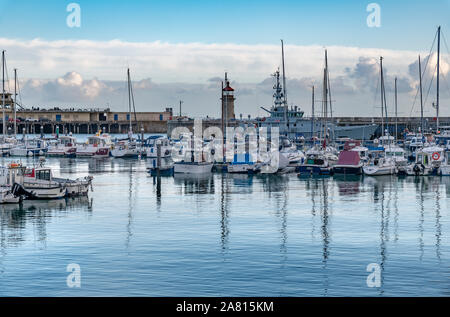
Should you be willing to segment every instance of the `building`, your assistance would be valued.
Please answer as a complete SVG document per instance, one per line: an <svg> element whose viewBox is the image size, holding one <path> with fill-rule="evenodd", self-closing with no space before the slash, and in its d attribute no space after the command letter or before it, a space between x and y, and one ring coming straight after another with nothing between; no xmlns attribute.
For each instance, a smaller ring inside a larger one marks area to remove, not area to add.
<svg viewBox="0 0 450 317"><path fill-rule="evenodd" d="M16 132L20 134L24 132L29 133L55 133L57 126L61 133L76 133L89 134L94 133L101 129L109 133L126 133L129 129L129 125L130 117L128 112L115 112L108 109L61 109L57 107L50 109L42 109L38 108L26 109L18 109L16 113L16 124L14 125L14 114L10 106L5 108L5 119L7 123L7 130L10 134L14 132L14 126L18 129ZM172 108L167 108L162 112L140 112L132 113L131 118L134 132L141 132L142 127L145 133L166 133L167 129L167 121L171 120L173 113ZM2 126L2 121L0 121L0 126Z"/></svg>

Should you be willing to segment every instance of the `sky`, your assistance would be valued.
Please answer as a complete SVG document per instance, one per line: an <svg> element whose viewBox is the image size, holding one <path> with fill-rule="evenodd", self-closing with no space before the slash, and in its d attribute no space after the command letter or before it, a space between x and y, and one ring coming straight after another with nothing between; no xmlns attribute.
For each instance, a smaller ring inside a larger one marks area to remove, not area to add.
<svg viewBox="0 0 450 317"><path fill-rule="evenodd" d="M270 76L281 64L280 38L285 41L286 69L289 104L298 105L308 114L311 107L311 88L313 84L320 93L325 47L328 51L335 114L345 116L374 116L381 112L379 105L379 56L384 56L389 112L393 114L393 78L398 77L399 91L399 116L417 115L419 108L417 96L419 53L426 64L438 25L443 26L442 59L441 114L450 115L450 77L447 83L448 61L447 31L450 43L450 0L419 1L415 0L363 1L240 0L218 1L80 0L76 1L52 0L0 0L0 49L6 50L8 77L11 81L13 68L18 68L21 101L25 106L96 107L110 107L116 110L126 110L126 68L130 68L134 87L137 111L160 111L167 107L176 107L180 99L184 101L184 112L192 116L218 116L220 108L220 87L224 72L228 72L233 86L236 90L236 113L255 116L264 114L260 107L271 107L273 81ZM436 58L432 51L429 65L424 77L425 114L432 116L435 91L433 77ZM71 2L80 6L80 27L69 27L66 20L70 14L66 8ZM369 27L367 5L377 3L380 8L380 27ZM8 81L7 88L11 89L12 84Z"/></svg>

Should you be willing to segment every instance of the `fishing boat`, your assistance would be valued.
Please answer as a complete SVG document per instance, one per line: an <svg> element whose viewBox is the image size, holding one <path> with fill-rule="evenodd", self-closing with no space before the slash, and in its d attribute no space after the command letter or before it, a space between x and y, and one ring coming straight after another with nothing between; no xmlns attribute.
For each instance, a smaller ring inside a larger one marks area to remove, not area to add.
<svg viewBox="0 0 450 317"><path fill-rule="evenodd" d="M9 171L8 167L0 166L0 204L15 204L20 202L21 200L21 195L16 192L15 188L12 187L9 182Z"/></svg>
<svg viewBox="0 0 450 317"><path fill-rule="evenodd" d="M10 149L10 155L13 156L29 157L38 156L43 156L47 153L48 149L47 143L45 140L41 139L25 139L22 144L18 144L17 146Z"/></svg>
<svg viewBox="0 0 450 317"><path fill-rule="evenodd" d="M76 138L70 135L71 136L61 136L57 139L55 143L51 144L48 148L47 156L64 157L76 157L76 150L77 152L76 143L77 142Z"/></svg>
<svg viewBox="0 0 450 317"><path fill-rule="evenodd" d="M416 155L416 159L415 163L409 165L406 170L407 175L412 176L426 176L438 174L441 164L444 160L444 149L436 146L434 147L428 147L421 150L417 151Z"/></svg>
<svg viewBox="0 0 450 317"><path fill-rule="evenodd" d="M157 158L157 145L160 144L161 146L161 156L162 158L166 158L171 157L171 153L172 149L170 142L168 138L164 136L152 136L146 139L145 146L146 147L145 152L147 158Z"/></svg>
<svg viewBox="0 0 450 317"><path fill-rule="evenodd" d="M343 175L361 175L363 172L363 161L361 160L361 156L366 156L368 149L361 146L361 142L352 140L346 143L344 147L344 151L340 152L339 159L336 165L334 165L334 174Z"/></svg>
<svg viewBox="0 0 450 317"><path fill-rule="evenodd" d="M132 139L128 139L124 140L121 140L115 143L112 148L111 153L112 156L116 158L138 158L141 153L139 149L136 141Z"/></svg>
<svg viewBox="0 0 450 317"><path fill-rule="evenodd" d="M108 134L103 133L102 134L100 130L95 136L90 136L85 144L77 145L76 154L77 157L85 157L102 158L109 157L112 145L111 138Z"/></svg>

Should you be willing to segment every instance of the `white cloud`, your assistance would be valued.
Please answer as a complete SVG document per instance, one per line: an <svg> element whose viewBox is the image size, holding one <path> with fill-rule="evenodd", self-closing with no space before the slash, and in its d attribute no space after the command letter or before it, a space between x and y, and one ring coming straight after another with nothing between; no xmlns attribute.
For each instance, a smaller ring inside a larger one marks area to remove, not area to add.
<svg viewBox="0 0 450 317"><path fill-rule="evenodd" d="M262 114L259 110L260 106L270 106L273 82L269 77L281 64L280 47L275 45L252 45L185 43L177 44L158 42L133 43L118 40L106 41L69 40L63 41L48 41L37 39L28 41L0 38L0 47L7 50L7 60L9 68L18 68L24 101L29 105L88 105L102 107L108 104L117 109L126 109L126 68L130 66L138 109L157 111L169 106L177 106L178 100L183 99L186 111L194 115L219 115L220 79L227 70L237 94L236 113ZM379 75L379 56L383 55L386 75L386 89L392 93L394 76L399 78L400 106L404 114L409 114L418 79L412 72L419 52L350 47L330 46L328 50L335 112L342 115L366 115L377 114L375 97ZM320 46L309 46L285 45L289 102L301 106L308 112L311 102L311 86L315 84L317 96L320 95L324 57L324 48ZM444 61L442 71L447 75L450 68Z"/></svg>

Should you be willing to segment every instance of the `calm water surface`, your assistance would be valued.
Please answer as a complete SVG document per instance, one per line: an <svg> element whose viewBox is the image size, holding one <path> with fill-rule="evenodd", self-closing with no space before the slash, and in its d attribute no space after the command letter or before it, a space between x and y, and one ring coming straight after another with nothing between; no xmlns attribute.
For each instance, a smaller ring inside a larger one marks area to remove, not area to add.
<svg viewBox="0 0 450 317"><path fill-rule="evenodd" d="M151 162L144 160L47 159L47 165L53 167L55 175L71 178L94 175L94 192L87 198L45 202L26 201L20 206L0 206L0 296L450 296L450 178L356 178L298 179L296 175L274 176L238 176L214 174L209 177L195 178L183 176L155 179L147 175L146 168ZM82 284L80 289L68 289L66 268L71 262L81 265ZM371 263L380 264L382 272L382 288L368 288L366 266ZM22 159L29 167L38 161L31 159ZM1 164L7 164L12 159L0 159Z"/></svg>

